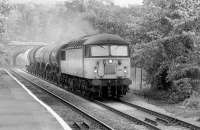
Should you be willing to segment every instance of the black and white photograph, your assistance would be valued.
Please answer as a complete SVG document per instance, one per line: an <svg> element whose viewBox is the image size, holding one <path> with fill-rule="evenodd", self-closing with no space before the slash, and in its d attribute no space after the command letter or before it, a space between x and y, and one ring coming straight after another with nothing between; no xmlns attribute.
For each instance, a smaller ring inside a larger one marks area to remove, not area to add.
<svg viewBox="0 0 200 130"><path fill-rule="evenodd" d="M200 130L200 0L0 0L0 130Z"/></svg>

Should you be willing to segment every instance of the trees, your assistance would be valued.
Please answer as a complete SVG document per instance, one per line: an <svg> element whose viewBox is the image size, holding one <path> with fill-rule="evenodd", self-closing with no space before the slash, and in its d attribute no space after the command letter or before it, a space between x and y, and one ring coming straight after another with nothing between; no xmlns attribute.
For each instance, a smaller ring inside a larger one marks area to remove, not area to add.
<svg viewBox="0 0 200 130"><path fill-rule="evenodd" d="M146 32L155 35L157 40L153 41L149 43L142 43L137 44L134 48L137 53L133 58L136 64L138 64L144 68L147 72L146 80L151 86L157 90L165 91L165 93L159 96L155 93L149 96L157 97L161 98L164 97L171 102L177 102L182 101L190 96L193 91L197 90L200 82L200 67L199 60L200 62L199 47L199 15L199 1L195 1L191 0L187 1L183 0L145 0L144 5L147 9L152 10L151 15L144 15L146 22L143 23ZM159 11L160 13L156 12Z"/></svg>
<svg viewBox="0 0 200 130"><path fill-rule="evenodd" d="M6 27L7 17L8 16L10 9L10 7L7 0L0 0L0 56L1 54L0 59L0 65L7 65L9 64L8 55L6 51L5 44L7 42L5 42L7 39L6 34L7 36L7 25Z"/></svg>
<svg viewBox="0 0 200 130"><path fill-rule="evenodd" d="M40 5L32 3L28 3L30 4L16 4L8 17L8 34L10 39L22 41L41 41L49 43L57 42L57 43L70 40L71 39L84 35L96 32L88 22L82 17L84 17L84 13L77 11L73 11L76 9L66 6L67 4L58 3L54 5Z"/></svg>
<svg viewBox="0 0 200 130"><path fill-rule="evenodd" d="M5 40L6 26L7 15L9 14L10 8L10 7L7 0L0 0L0 41Z"/></svg>
<svg viewBox="0 0 200 130"><path fill-rule="evenodd" d="M179 35L171 36L144 44L140 49L139 53L135 57L135 64L139 64L144 69L147 71L146 81L155 89L165 91L165 94L159 96L159 98L166 97L167 94L167 97L165 100L170 100L170 102L176 102L183 101L184 99L189 97L193 90L197 89L200 82L200 68L199 66L200 56L195 46L196 41L195 41L194 37L188 34L183 34ZM152 96L158 98L156 93Z"/></svg>

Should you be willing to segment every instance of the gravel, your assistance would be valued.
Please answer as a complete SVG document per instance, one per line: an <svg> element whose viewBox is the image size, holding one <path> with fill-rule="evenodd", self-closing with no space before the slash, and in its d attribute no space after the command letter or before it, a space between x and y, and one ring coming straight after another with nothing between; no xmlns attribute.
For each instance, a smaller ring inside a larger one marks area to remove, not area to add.
<svg viewBox="0 0 200 130"><path fill-rule="evenodd" d="M145 118L147 118L155 121L156 119L156 117L152 115L145 112L139 110L135 108L129 106L125 104L123 104L119 102L109 102L105 103L105 104L111 107L127 114L137 118L138 119L143 120L144 122ZM167 126L161 123L157 122L158 124L158 126L157 127L162 129L163 130L169 130L167 129L174 130L187 130L189 129L178 126Z"/></svg>

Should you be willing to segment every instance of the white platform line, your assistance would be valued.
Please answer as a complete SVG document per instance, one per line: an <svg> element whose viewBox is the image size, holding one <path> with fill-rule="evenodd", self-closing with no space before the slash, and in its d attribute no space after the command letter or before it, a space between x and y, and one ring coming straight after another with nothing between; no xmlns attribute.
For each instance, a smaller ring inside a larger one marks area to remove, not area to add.
<svg viewBox="0 0 200 130"><path fill-rule="evenodd" d="M39 99L27 88L17 79L11 74L8 70L4 69L9 75L11 77L24 89L27 91L30 96L31 96L44 107L48 110L47 111L51 113L61 125L62 126L64 130L72 130L64 120L52 109L42 101Z"/></svg>

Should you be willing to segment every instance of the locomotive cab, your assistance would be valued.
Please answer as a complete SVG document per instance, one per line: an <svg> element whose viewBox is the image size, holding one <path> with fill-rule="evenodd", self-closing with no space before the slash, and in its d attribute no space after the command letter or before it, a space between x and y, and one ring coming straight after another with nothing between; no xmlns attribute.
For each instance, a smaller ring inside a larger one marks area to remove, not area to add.
<svg viewBox="0 0 200 130"><path fill-rule="evenodd" d="M102 79L114 79L118 78L120 79L129 78L130 76L130 60L129 47L128 45L118 44L98 44L94 45L86 45L85 48L85 53L84 57L85 65L89 67L85 69L88 70L89 68L94 69L84 75L89 78Z"/></svg>
<svg viewBox="0 0 200 130"><path fill-rule="evenodd" d="M119 97L123 95L125 95L128 90L128 86L131 84L130 75L130 57L129 44L123 41L108 40L104 40L100 42L95 44L86 44L84 47L84 75L87 79L91 79L91 85L93 86L97 86L95 87L100 89L97 93L101 96L103 95L110 96ZM101 93L98 92L103 92Z"/></svg>

